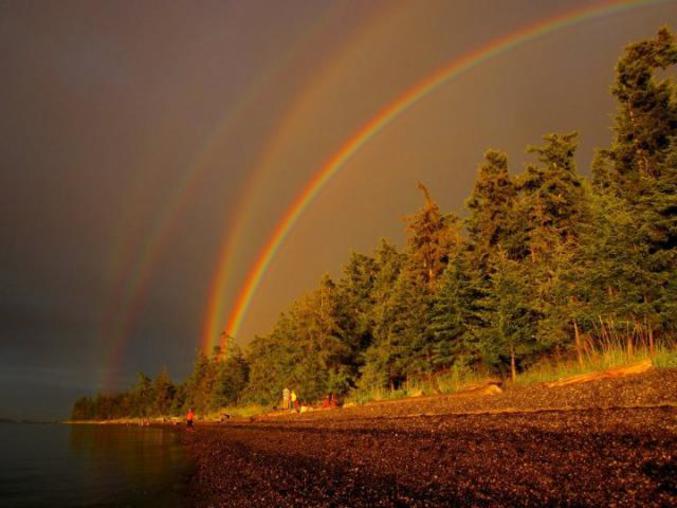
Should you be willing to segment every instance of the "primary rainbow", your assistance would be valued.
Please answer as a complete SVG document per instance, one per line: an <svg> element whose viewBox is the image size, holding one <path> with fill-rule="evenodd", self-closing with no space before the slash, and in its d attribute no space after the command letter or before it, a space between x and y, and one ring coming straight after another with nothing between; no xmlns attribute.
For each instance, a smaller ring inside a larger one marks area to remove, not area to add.
<svg viewBox="0 0 677 508"><path fill-rule="evenodd" d="M270 168L276 161L277 152L287 141L293 125L310 97L332 80L339 67L338 63L345 59L354 50L359 50L365 36L388 24L399 15L406 2L394 2L389 3L387 9L379 8L364 19L363 26L349 37L349 42L325 60L324 64L315 69L314 78L299 90L276 126L274 135L270 136L261 150L256 164L252 171L252 175L247 181L236 207L240 212L232 218L224 232L217 258L219 263L210 284L210 295L202 329L202 351L211 352L217 338L222 336L220 325L221 312L224 307L222 292L235 269L236 245L248 227L246 210L252 207L256 191L266 177Z"/></svg>
<svg viewBox="0 0 677 508"><path fill-rule="evenodd" d="M300 216L331 178L369 141L400 115L443 84L475 67L516 47L552 32L585 21L651 4L661 3L669 0L610 0L579 8L539 21L493 40L481 47L463 55L448 63L412 86L363 125L321 166L290 205L278 223L250 269L229 316L224 331L227 335L236 336L255 293L273 258ZM217 287L210 293L205 321L211 323L218 321L218 316L223 304L223 287ZM203 337L203 348L208 349L217 338L213 335ZM221 260L216 272L222 276L223 269Z"/></svg>

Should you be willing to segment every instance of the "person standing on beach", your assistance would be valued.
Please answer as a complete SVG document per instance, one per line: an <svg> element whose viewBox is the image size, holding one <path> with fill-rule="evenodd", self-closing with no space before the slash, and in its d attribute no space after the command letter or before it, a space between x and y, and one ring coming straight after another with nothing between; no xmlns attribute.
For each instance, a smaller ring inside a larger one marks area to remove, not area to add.
<svg viewBox="0 0 677 508"><path fill-rule="evenodd" d="M299 404L296 393L293 389L290 394L291 406L292 410L298 412L298 406Z"/></svg>
<svg viewBox="0 0 677 508"><path fill-rule="evenodd" d="M186 416L186 423L188 428L192 428L193 427L194 413L192 408L189 408L189 410Z"/></svg>
<svg viewBox="0 0 677 508"><path fill-rule="evenodd" d="M285 387L282 392L283 405L283 409L290 409L290 390L286 387Z"/></svg>

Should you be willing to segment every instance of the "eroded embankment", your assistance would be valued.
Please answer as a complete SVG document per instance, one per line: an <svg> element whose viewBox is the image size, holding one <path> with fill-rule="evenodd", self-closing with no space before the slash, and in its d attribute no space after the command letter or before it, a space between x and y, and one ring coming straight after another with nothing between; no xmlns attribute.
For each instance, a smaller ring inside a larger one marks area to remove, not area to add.
<svg viewBox="0 0 677 508"><path fill-rule="evenodd" d="M599 380L593 382L561 386L549 388L545 385L509 386L502 393L492 395L456 394L373 403L335 411L322 411L290 416L284 415L275 417L296 421L300 419L325 419L390 416L409 416L429 414L443 414L554 410L632 407L650 407L668 405L677 403L677 369L655 369L641 375Z"/></svg>
<svg viewBox="0 0 677 508"><path fill-rule="evenodd" d="M676 504L675 486L677 437L674 400L677 371L658 371L634 378L607 380L592 384L551 389L536 387L510 390L492 397L450 397L374 405L346 410L207 427L185 433L185 440L198 465L192 483L193 500L200 505L244 506L301 506L492 505L557 504L598 506L612 504L653 506ZM508 407L513 413L449 414L476 411L501 411Z"/></svg>

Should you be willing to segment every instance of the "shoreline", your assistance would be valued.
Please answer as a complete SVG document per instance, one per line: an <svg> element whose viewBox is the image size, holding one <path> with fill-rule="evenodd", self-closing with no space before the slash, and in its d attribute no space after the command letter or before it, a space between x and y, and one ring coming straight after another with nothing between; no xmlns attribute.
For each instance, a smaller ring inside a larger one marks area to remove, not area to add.
<svg viewBox="0 0 677 508"><path fill-rule="evenodd" d="M494 505L669 505L675 501L674 465L677 441L677 369L655 369L638 375L553 387L538 385L512 387L500 392L476 392L368 403L351 407L301 413L278 412L251 418L232 418L224 422L199 419L191 430L186 428L183 419L149 418L147 426L174 429L192 466L185 480L188 506L405 506ZM112 425L139 426L143 419L128 418L105 421L70 421L74 425Z"/></svg>
<svg viewBox="0 0 677 508"><path fill-rule="evenodd" d="M667 506L674 503L677 490L674 475L677 445L677 368L617 379L607 379L583 385L507 391L497 395L409 401L293 415L257 418L253 421L197 425L194 431L179 434L196 466L189 487L191 503L196 506L329 506L568 505L598 506L611 505ZM578 400L578 407L553 407L572 398ZM484 407L483 412L470 413L472 405ZM499 409L508 403L519 406L511 410ZM440 414L441 404L449 411Z"/></svg>
<svg viewBox="0 0 677 508"><path fill-rule="evenodd" d="M677 368L661 369L653 369L636 374L619 377L602 376L584 383L514 385L502 390L492 382L481 386L472 386L465 390L449 394L420 396L393 400L372 401L364 404L353 404L331 409L309 408L299 413L281 410L273 411L248 417L232 416L226 420L197 416L195 426L227 426L231 424L266 421L305 421L319 419L344 419L388 416L407 417L441 415L468 415L522 413L614 408L619 409L677 407ZM185 419L178 416L155 416L146 418L132 417L103 420L65 420L59 423L70 425L108 425L185 427Z"/></svg>

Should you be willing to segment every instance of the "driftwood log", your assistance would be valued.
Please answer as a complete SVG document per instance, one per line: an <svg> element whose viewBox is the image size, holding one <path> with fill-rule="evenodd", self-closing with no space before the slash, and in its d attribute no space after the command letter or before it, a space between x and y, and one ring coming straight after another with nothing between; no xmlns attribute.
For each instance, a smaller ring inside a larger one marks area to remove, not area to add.
<svg viewBox="0 0 677 508"><path fill-rule="evenodd" d="M603 371L584 374L563 378L551 383L547 383L547 387L556 387L588 382L610 378L615 378L644 373L652 368L652 363L650 359L649 359L630 365L622 367L614 368Z"/></svg>

